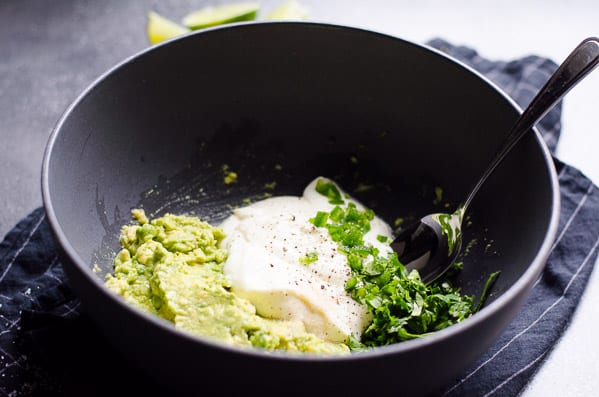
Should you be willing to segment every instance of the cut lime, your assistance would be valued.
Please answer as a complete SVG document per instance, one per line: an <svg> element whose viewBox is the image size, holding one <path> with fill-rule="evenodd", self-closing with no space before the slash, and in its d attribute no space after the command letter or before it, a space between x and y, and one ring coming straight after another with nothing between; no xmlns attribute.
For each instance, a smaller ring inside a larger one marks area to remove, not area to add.
<svg viewBox="0 0 599 397"><path fill-rule="evenodd" d="M149 11L147 14L147 34L149 41L153 44L185 34L191 31L188 28L184 27L169 19L153 11Z"/></svg>
<svg viewBox="0 0 599 397"><path fill-rule="evenodd" d="M245 2L243 3L233 3L219 6L207 7L201 9L190 13L184 17L182 21L184 25L193 30L235 22L246 21L250 21L256 19L257 14L260 7L258 2Z"/></svg>
<svg viewBox="0 0 599 397"><path fill-rule="evenodd" d="M268 14L263 18L266 20L305 20L308 18L308 14L306 8L299 3L298 1L294 0L287 0L275 8Z"/></svg>

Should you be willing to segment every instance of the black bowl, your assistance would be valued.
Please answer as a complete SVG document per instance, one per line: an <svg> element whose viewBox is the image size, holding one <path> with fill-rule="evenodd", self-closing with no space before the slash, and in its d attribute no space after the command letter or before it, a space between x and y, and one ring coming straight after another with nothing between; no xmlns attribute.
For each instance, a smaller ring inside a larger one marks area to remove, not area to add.
<svg viewBox="0 0 599 397"><path fill-rule="evenodd" d="M134 364L180 391L209 390L214 387L233 393L247 390L352 393L423 395L435 392L466 368L494 342L518 312L545 263L556 230L559 206L558 184L550 154L537 132L525 137L481 190L470 211L472 225L465 230L466 243L476 241L464 258L465 267L454 281L465 293L479 295L490 272L502 271L484 308L467 320L429 336L345 357L306 357L243 351L180 332L166 322L131 307L103 286L103 277L111 269L120 227L130 221L130 209L142 206L152 217L168 212L196 214L216 224L246 197L260 197L265 183L277 180L275 194L299 194L309 181L320 174L333 178L351 193L361 182L375 188L354 195L391 223L399 215L411 219L439 209L433 188L443 187L443 204L456 205L481 173L521 110L482 75L432 49L390 36L356 28L316 23L267 23L243 23L205 30L149 48L110 70L87 89L64 114L51 135L44 158L42 187L45 211L61 251L68 279L97 325ZM237 184L223 185L221 168L226 164L240 175Z"/></svg>

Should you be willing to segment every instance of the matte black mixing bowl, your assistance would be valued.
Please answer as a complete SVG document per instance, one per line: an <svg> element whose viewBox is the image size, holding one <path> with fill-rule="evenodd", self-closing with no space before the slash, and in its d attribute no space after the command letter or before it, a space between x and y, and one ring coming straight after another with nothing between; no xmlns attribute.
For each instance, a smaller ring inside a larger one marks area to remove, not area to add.
<svg viewBox="0 0 599 397"><path fill-rule="evenodd" d="M100 328L131 361L175 390L196 392L214 389L228 392L318 392L420 395L435 393L482 354L510 324L544 266L556 229L559 208L557 180L549 152L537 133L527 135L486 184L471 208L471 224L465 231L465 243L471 243L463 271L453 281L467 293L479 296L489 273L502 271L484 308L469 319L430 336L345 357L312 357L244 351L180 332L165 321L132 308L102 285L105 274L111 271L120 227L131 221L130 210L142 206L151 217L170 212L195 214L216 224L247 198L258 199L266 193L298 195L309 181L319 175L330 177L392 224L397 217L410 219L459 202L485 167L519 113L518 107L493 85L476 72L430 48L385 35L356 28L314 23L275 22L240 24L205 30L158 45L130 58L97 79L64 114L50 137L43 164L43 200L71 284ZM227 185L222 182L225 167L238 173L238 182ZM435 193L435 186L444 188L441 203ZM275 191L266 191L264 185L276 180Z"/></svg>

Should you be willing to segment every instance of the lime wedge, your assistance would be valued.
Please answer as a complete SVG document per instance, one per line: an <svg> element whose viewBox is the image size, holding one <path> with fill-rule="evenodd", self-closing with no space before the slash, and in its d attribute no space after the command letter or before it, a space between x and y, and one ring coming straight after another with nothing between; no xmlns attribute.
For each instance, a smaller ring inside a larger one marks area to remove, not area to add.
<svg viewBox="0 0 599 397"><path fill-rule="evenodd" d="M308 14L306 8L301 5L298 1L294 0L287 0L275 8L269 13L265 16L264 20L305 20L308 18Z"/></svg>
<svg viewBox="0 0 599 397"><path fill-rule="evenodd" d="M260 7L258 2L245 2L241 3L234 3L211 7L206 7L190 13L184 17L182 21L184 25L193 30L235 22L246 21L250 21L256 19L257 14Z"/></svg>
<svg viewBox="0 0 599 397"><path fill-rule="evenodd" d="M153 44L188 33L190 30L163 16L153 11L149 11L147 14L147 34L149 41Z"/></svg>

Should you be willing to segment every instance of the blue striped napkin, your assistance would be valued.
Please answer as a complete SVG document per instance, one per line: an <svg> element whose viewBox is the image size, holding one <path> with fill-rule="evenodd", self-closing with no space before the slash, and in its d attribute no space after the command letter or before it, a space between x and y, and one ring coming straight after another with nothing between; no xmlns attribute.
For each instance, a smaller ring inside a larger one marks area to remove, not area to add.
<svg viewBox="0 0 599 397"><path fill-rule="evenodd" d="M119 395L154 395L156 385L125 363L99 333L81 309L78 300L67 284L43 210L39 207L14 227L0 244L0 396L104 396L115 395L115 385L119 385ZM561 213L558 235L544 273L535 286L523 309L503 335L473 366L438 393L444 396L517 396L538 369L566 328L586 285L595 262L599 240L599 194L595 185L578 170L556 159L555 164L559 174L561 197ZM531 56L509 62L492 62L481 57L472 49L453 45L436 38L428 44L472 66L500 86L522 106L526 105L557 66L546 58ZM561 107L557 106L539 123L539 129L552 152L559 140Z"/></svg>
<svg viewBox="0 0 599 397"><path fill-rule="evenodd" d="M594 183L578 170L554 158L559 180L561 197L561 210L557 236L543 274L534 287L523 309L500 338L472 367L439 394L443 396L515 396L520 394L539 368L567 326L584 290L596 261L599 241L599 193ZM551 60L533 55L508 62L483 59L473 48L452 45L441 39L434 39L427 44L467 64L480 72L504 90L524 109L558 66ZM536 125L550 150L554 154L560 133L561 103L557 105Z"/></svg>

